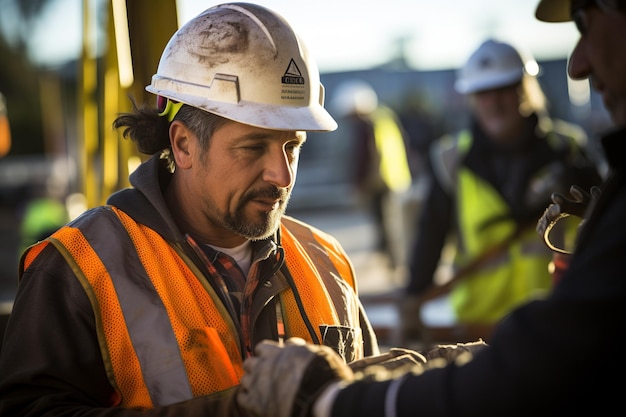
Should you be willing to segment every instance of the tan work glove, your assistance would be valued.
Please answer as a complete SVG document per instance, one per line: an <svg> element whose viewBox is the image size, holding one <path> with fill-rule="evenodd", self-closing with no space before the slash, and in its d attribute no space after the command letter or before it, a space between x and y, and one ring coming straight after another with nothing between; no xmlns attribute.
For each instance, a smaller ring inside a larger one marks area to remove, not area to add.
<svg viewBox="0 0 626 417"><path fill-rule="evenodd" d="M428 362L431 367L438 366L444 366L449 363L453 363L462 364L472 359L476 353L488 346L481 338L477 341L465 343L438 345L423 352L421 352Z"/></svg>
<svg viewBox="0 0 626 417"><path fill-rule="evenodd" d="M402 348L390 348L387 352L379 355L366 357L362 359L351 362L347 365L352 369L353 372L360 372L371 366L379 366L389 370L392 370L407 366L425 364L427 360L421 353L413 350Z"/></svg>
<svg viewBox="0 0 626 417"><path fill-rule="evenodd" d="M237 399L240 406L254 416L283 417L297 416L302 417L310 415L314 400L329 383L340 380L351 381L355 378L352 370L331 348L323 345L306 344L304 340L297 338L290 338L284 345L271 341L264 341L258 344L255 349L256 356L247 359L244 363L245 373L241 380L241 384Z"/></svg>
<svg viewBox="0 0 626 417"><path fill-rule="evenodd" d="M426 370L445 366L450 363L461 365L471 360L476 353L488 346L483 339L473 342L441 345L436 345L426 350L420 352L402 348L391 348L387 353L358 360L348 364L355 374L355 380L382 380L395 378L408 373L419 374Z"/></svg>

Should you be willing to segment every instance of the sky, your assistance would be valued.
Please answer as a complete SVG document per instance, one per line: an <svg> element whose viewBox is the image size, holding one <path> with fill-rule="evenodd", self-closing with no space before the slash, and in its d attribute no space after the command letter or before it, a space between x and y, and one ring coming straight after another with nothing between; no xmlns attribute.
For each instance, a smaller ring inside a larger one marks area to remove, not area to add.
<svg viewBox="0 0 626 417"><path fill-rule="evenodd" d="M535 20L534 11L538 0L386 0L382 1L352 0L258 0L257 3L267 6L288 19L316 57L321 73L370 68L384 63L398 54L398 39L405 39L405 52L411 68L427 70L455 68L461 66L473 50L488 36L509 42L538 59L566 58L579 37L572 23L546 23ZM82 0L56 0L47 11L45 20L32 29L33 49L30 54L39 62L55 64L80 51L81 9ZM179 22L184 23L205 9L219 3L213 0L178 0ZM9 23L0 18L0 25Z"/></svg>
<svg viewBox="0 0 626 417"><path fill-rule="evenodd" d="M572 23L551 24L539 21L533 16L538 0L388 0L378 1L356 0L259 0L258 3L273 9L287 18L305 41L316 57L321 71L332 71L372 67L388 61L398 52L397 39L406 38L406 50L411 66L417 69L455 68L463 64L469 55L486 37L491 36L511 43L538 59L567 57L578 37L577 31ZM216 2L211 1L193 0L179 0L179 20L185 22Z"/></svg>

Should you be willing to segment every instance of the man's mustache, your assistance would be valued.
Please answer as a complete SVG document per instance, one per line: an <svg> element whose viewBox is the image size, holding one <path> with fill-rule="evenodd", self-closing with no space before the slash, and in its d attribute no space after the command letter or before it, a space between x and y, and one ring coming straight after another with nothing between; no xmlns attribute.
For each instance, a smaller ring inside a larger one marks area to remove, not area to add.
<svg viewBox="0 0 626 417"><path fill-rule="evenodd" d="M254 190L245 195L243 199L245 203L246 202L260 198L278 199L282 202L287 201L288 195L288 190L275 187L271 187L260 190Z"/></svg>

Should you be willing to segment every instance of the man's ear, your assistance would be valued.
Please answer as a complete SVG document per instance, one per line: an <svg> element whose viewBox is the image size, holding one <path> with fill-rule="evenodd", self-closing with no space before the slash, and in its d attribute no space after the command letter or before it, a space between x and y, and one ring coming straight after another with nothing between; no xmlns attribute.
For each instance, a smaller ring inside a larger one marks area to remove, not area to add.
<svg viewBox="0 0 626 417"><path fill-rule="evenodd" d="M176 166L182 169L190 168L192 165L192 157L193 153L192 150L194 143L192 138L193 134L186 126L186 125L179 121L173 121L170 126L169 130L170 142L172 149L173 156L176 162Z"/></svg>

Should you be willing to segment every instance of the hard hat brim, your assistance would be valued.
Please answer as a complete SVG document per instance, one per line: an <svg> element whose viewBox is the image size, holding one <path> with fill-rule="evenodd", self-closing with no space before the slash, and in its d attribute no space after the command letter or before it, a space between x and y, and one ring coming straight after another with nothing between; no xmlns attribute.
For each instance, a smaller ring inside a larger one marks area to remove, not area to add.
<svg viewBox="0 0 626 417"><path fill-rule="evenodd" d="M523 69L506 72L508 73L499 73L485 72L480 78L473 78L468 80L460 79L455 83L455 89L462 94L470 94L482 91L500 88L515 84L523 79L524 73Z"/></svg>
<svg viewBox="0 0 626 417"><path fill-rule="evenodd" d="M273 130L288 130L329 132L337 129L338 124L322 105L313 105L297 107L263 104L252 102L241 101L237 103L230 103L207 100L199 101L197 96L180 94L180 92L156 89L147 85L146 90L157 95L169 98L234 121L248 125Z"/></svg>
<svg viewBox="0 0 626 417"><path fill-rule="evenodd" d="M541 0L536 9L535 15L538 20L548 22L565 22L571 20L571 0Z"/></svg>

